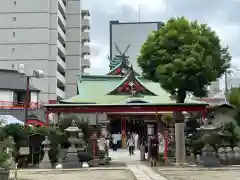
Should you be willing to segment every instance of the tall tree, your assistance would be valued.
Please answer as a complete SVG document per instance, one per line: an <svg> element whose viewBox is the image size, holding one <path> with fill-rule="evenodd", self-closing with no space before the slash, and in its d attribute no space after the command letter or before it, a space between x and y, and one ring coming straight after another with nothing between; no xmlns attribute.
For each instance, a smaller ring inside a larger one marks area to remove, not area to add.
<svg viewBox="0 0 240 180"><path fill-rule="evenodd" d="M223 75L230 66L231 57L227 48L221 46L219 37L217 35L212 29L205 24L200 24L196 21L190 22L183 17L179 18L172 18L162 27L158 30L153 32L142 46L138 60L138 65L142 68L144 77L154 81L160 83L161 87L171 94L175 99L177 103L184 103L188 93L190 93L197 97L202 97L207 95L207 88L210 83ZM185 162L185 146L184 125L182 113L176 112L175 136L176 148L176 163L181 164Z"/></svg>
<svg viewBox="0 0 240 180"><path fill-rule="evenodd" d="M160 83L161 87L171 94L175 98L178 103L184 103L187 93L191 93L197 97L204 97L207 93L207 86L213 81L222 76L225 71L230 67L230 62L231 58L227 47L221 47L220 40L215 31L205 24L200 24L196 21L190 22L183 17L180 18L172 18L161 28L151 34L141 48L140 55L138 58L138 65L142 68L144 77L146 78Z"/></svg>
<svg viewBox="0 0 240 180"><path fill-rule="evenodd" d="M239 109L240 107L240 88L232 88L229 93L228 95L228 99L229 103Z"/></svg>

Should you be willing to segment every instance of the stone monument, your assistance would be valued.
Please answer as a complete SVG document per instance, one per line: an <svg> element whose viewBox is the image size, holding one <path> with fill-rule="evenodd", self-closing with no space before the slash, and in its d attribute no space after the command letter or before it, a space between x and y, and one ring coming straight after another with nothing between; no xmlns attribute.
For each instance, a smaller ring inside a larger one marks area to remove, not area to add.
<svg viewBox="0 0 240 180"><path fill-rule="evenodd" d="M65 131L69 133L70 136L69 136L68 140L70 144L70 148L69 146L68 151L63 161L62 167L65 168L69 169L70 168L79 168L81 167L79 161L78 154L78 150L76 146L78 143L79 145L79 139L77 138L77 134L80 130L77 126L76 122L73 119L71 126L65 129Z"/></svg>
<svg viewBox="0 0 240 180"><path fill-rule="evenodd" d="M43 150L44 152L44 156L42 161L40 162L39 167L39 168L44 169L48 169L52 168L52 167L49 157L48 153L50 149L50 145L51 143L46 135L44 142L43 140L42 145L44 146Z"/></svg>

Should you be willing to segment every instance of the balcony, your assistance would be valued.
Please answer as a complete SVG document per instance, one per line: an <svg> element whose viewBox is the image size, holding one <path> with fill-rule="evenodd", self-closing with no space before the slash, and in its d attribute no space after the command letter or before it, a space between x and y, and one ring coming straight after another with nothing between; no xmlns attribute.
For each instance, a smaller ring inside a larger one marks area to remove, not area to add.
<svg viewBox="0 0 240 180"><path fill-rule="evenodd" d="M66 80L64 76L59 72L57 70L57 81L59 82L57 82L60 87L61 87L65 86Z"/></svg>
<svg viewBox="0 0 240 180"><path fill-rule="evenodd" d="M65 99L65 92L58 88L56 89L57 93L56 91L57 97L58 95L61 99Z"/></svg>
<svg viewBox="0 0 240 180"><path fill-rule="evenodd" d="M60 11L58 9L58 22L59 26L63 29L64 32L66 28L66 23L65 19Z"/></svg>
<svg viewBox="0 0 240 180"><path fill-rule="evenodd" d="M66 51L64 46L63 46L59 40L57 41L57 45L60 50L64 56L66 55Z"/></svg>
<svg viewBox="0 0 240 180"><path fill-rule="evenodd" d="M89 16L90 16L90 11L88 10L82 10L81 13L82 13L82 17Z"/></svg>
<svg viewBox="0 0 240 180"><path fill-rule="evenodd" d="M81 67L84 68L90 68L90 64L91 66L90 61L90 60L84 57L83 57L81 61Z"/></svg>
<svg viewBox="0 0 240 180"><path fill-rule="evenodd" d="M86 42L90 42L90 33L88 32L82 32L81 34L82 38L81 36L82 40L82 43Z"/></svg>
<svg viewBox="0 0 240 180"><path fill-rule="evenodd" d="M90 46L88 45L83 45L82 48L82 53L83 57L85 55L90 55Z"/></svg>
<svg viewBox="0 0 240 180"><path fill-rule="evenodd" d="M60 72L65 72L66 67L66 63L60 58L62 57L57 56L57 70Z"/></svg>
<svg viewBox="0 0 240 180"><path fill-rule="evenodd" d="M24 102L20 102L6 101L0 101L0 109L24 109ZM31 109L37 109L39 107L39 103L35 102L29 102L28 104L28 108Z"/></svg>
<svg viewBox="0 0 240 180"><path fill-rule="evenodd" d="M61 37L60 39L63 39L60 41L65 41L60 43L65 44L66 38L65 34L60 26L58 26L57 29L58 32Z"/></svg>
<svg viewBox="0 0 240 180"><path fill-rule="evenodd" d="M61 11L64 11L61 13L66 14L66 6L64 4L63 0L58 0L58 2L61 8Z"/></svg>
<svg viewBox="0 0 240 180"><path fill-rule="evenodd" d="M81 22L82 30L86 29L90 29L90 20L86 18L84 18L84 20L83 18Z"/></svg>

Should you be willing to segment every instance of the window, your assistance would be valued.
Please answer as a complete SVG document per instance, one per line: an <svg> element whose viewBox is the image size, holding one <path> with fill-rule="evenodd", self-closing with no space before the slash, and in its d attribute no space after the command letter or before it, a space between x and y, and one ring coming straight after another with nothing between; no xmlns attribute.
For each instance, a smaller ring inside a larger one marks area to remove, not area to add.
<svg viewBox="0 0 240 180"><path fill-rule="evenodd" d="M16 17L13 17L13 21L16 21Z"/></svg>
<svg viewBox="0 0 240 180"><path fill-rule="evenodd" d="M26 95L26 92L16 91L13 93L13 102L15 106L21 106L21 108L24 104L25 99ZM31 97L29 93L29 99L28 99L30 103L31 101L30 97Z"/></svg>
<svg viewBox="0 0 240 180"><path fill-rule="evenodd" d="M15 32L13 32L13 37L15 37Z"/></svg>

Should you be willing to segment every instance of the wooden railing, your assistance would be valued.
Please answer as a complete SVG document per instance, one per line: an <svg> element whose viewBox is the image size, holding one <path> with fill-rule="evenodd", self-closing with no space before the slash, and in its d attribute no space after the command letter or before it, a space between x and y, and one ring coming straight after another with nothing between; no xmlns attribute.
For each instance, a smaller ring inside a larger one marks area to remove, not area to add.
<svg viewBox="0 0 240 180"><path fill-rule="evenodd" d="M4 101L0 101L0 109L24 109L24 102L18 102ZM36 102L29 102L28 104L28 108L32 109L36 109L39 108L39 104Z"/></svg>

